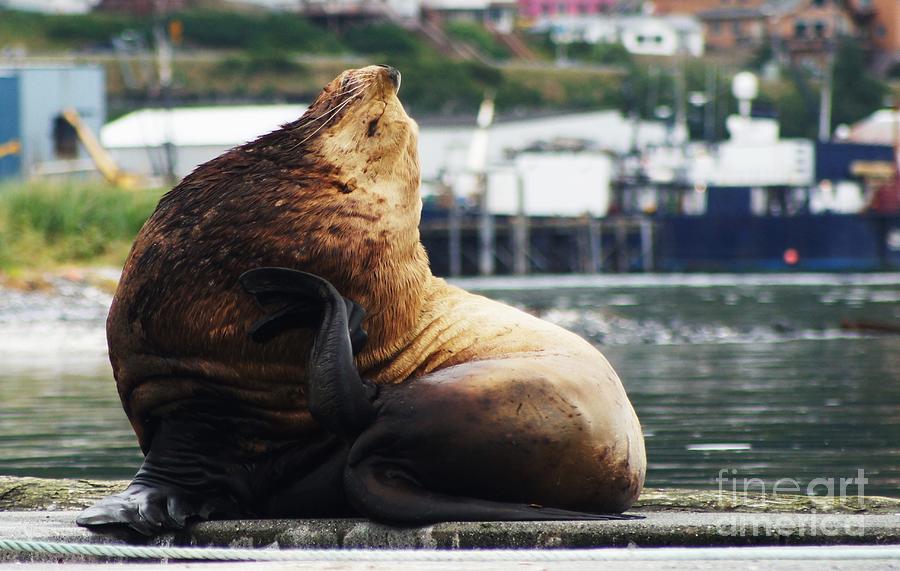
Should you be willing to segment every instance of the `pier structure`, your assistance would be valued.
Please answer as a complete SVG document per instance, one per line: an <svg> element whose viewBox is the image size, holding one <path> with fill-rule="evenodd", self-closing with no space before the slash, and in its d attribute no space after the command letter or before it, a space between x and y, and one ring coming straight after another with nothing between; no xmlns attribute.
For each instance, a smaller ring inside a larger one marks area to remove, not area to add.
<svg viewBox="0 0 900 571"><path fill-rule="evenodd" d="M421 238L428 252L433 270L437 275L456 277L466 275L525 275L535 273L585 273L654 271L656 222L650 217L638 215L604 217L584 216L575 218L563 217L530 217L523 214L508 216L465 215L458 209L450 209L445 217L424 219L420 227Z"/></svg>

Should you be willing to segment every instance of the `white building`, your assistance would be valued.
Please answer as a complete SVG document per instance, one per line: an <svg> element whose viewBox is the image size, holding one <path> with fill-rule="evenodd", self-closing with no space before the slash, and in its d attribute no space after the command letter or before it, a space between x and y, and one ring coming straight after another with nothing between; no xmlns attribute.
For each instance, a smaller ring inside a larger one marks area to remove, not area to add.
<svg viewBox="0 0 900 571"><path fill-rule="evenodd" d="M262 106L226 106L171 109L145 109L130 113L104 126L101 131L101 142L123 170L156 177L166 173L164 145L171 143L175 149L174 173L183 178L201 164L234 147L254 139L300 117L307 108L303 105L266 105Z"/></svg>
<svg viewBox="0 0 900 571"><path fill-rule="evenodd" d="M79 142L76 130L64 117L64 110L74 109L88 128L95 133L106 120L105 71L100 65L21 65L0 68L0 143L7 151L0 154L0 177L11 176L26 177L87 171L93 170L93 164L84 148Z"/></svg>
<svg viewBox="0 0 900 571"><path fill-rule="evenodd" d="M678 55L702 56L705 48L702 24L695 18L683 15L649 16L606 16L602 17L570 16L551 17L540 21L534 28L538 31L549 31L554 42L565 44L580 41L591 43L620 43L631 53L639 55L671 56Z"/></svg>
<svg viewBox="0 0 900 571"><path fill-rule="evenodd" d="M492 168L488 174L488 210L495 215L517 215L520 208L524 214L531 216L556 216L575 217L588 214L600 217L607 215L611 199L611 184L614 168L613 158L609 153L584 151L584 152L519 153L510 164Z"/></svg>
<svg viewBox="0 0 900 571"><path fill-rule="evenodd" d="M514 30L518 7L516 0L421 0L421 7L424 13L437 13L444 21L465 20L489 25L502 33L510 33Z"/></svg>
<svg viewBox="0 0 900 571"><path fill-rule="evenodd" d="M99 2L99 0L0 0L0 10L5 9L54 14L82 14L90 12Z"/></svg>
<svg viewBox="0 0 900 571"><path fill-rule="evenodd" d="M163 150L166 140L175 145L175 173L184 177L200 164L217 156L230 148L251 140L301 116L305 109L303 105L271 105L174 109L168 112L158 109L145 109L128 114L104 126L101 132L101 142L125 170L150 175L164 174ZM616 111L600 111L497 123L490 129L486 164L504 163L506 149L519 149L535 141L562 138L589 140L602 149L617 152L625 152L635 144L639 147L662 144L666 139L665 125L654 122L631 122ZM459 173L467 170L469 150L476 130L475 126L427 126L420 127L419 148L422 176L426 186L447 173Z"/></svg>

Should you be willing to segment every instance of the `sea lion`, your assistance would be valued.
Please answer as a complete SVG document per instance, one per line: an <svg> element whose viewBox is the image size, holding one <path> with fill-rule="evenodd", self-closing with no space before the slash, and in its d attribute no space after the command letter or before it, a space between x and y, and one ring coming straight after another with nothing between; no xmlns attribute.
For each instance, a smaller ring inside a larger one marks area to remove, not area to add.
<svg viewBox="0 0 900 571"><path fill-rule="evenodd" d="M164 197L135 240L106 322L111 360L121 400L146 458L128 489L85 510L76 521L85 526L126 525L146 535L181 527L190 519L249 517L316 517L363 516L394 524L421 524L444 520L610 519L635 501L644 481L646 461L640 425L618 377L599 351L576 335L503 304L465 292L432 275L418 233L421 208L416 126L397 99L400 72L384 65L343 72L327 86L300 119L200 166Z"/></svg>

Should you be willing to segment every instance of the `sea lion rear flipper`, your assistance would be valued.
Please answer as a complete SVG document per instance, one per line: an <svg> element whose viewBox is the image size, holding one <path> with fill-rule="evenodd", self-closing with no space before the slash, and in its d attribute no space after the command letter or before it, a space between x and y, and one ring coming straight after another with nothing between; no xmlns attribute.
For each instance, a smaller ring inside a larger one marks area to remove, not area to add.
<svg viewBox="0 0 900 571"><path fill-rule="evenodd" d="M281 309L262 318L251 326L250 333L254 341L265 342L290 329L307 328L315 329L321 325L323 304L337 292L331 284L318 276L289 268L265 267L244 272L239 279L244 289L255 297L264 310L273 305L282 305ZM348 328L350 333L353 355L358 354L366 344L367 334L361 325L366 313L364 309L354 301L336 294L345 302L348 318Z"/></svg>
<svg viewBox="0 0 900 571"><path fill-rule="evenodd" d="M243 287L263 304L276 300L290 305L254 324L253 334L271 338L278 334L291 318L293 306L310 308L306 316L316 312L320 316L306 369L308 386L308 408L315 419L333 433L354 437L375 418L375 410L371 403L375 395L375 387L361 380L353 356L361 350L368 338L362 326L365 312L361 306L339 294L332 284L323 278L304 272L282 268L260 268L243 273L240 279Z"/></svg>
<svg viewBox="0 0 900 571"><path fill-rule="evenodd" d="M642 519L641 516L621 514L596 514L524 504L499 502L441 494L429 491L421 486L402 467L390 462L383 462L374 456L346 469L344 481L348 500L361 514L374 520L395 525L417 526L449 521L547 521L570 520L621 520Z"/></svg>

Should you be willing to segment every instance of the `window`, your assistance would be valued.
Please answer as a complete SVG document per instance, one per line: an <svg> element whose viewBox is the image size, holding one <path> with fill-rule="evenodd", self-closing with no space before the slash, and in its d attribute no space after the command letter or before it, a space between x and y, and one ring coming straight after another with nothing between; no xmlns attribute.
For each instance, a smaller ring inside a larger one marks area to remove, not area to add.
<svg viewBox="0 0 900 571"><path fill-rule="evenodd" d="M53 133L54 151L57 158L62 159L72 159L77 158L78 152L78 137L74 127L60 114L53 121Z"/></svg>
<svg viewBox="0 0 900 571"><path fill-rule="evenodd" d="M717 21L712 23L712 28L711 28L713 35L717 35L721 33L721 23Z"/></svg>
<svg viewBox="0 0 900 571"><path fill-rule="evenodd" d="M794 32L795 38L801 38L801 39L806 37L807 29L806 23L802 21L798 21L795 23Z"/></svg>
<svg viewBox="0 0 900 571"><path fill-rule="evenodd" d="M815 23L814 29L815 37L820 38L824 38L826 34L827 27L824 22L819 21Z"/></svg>

